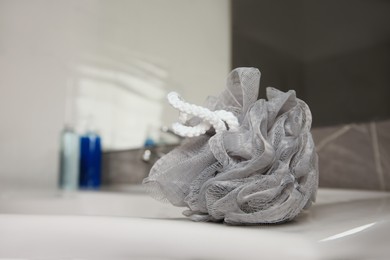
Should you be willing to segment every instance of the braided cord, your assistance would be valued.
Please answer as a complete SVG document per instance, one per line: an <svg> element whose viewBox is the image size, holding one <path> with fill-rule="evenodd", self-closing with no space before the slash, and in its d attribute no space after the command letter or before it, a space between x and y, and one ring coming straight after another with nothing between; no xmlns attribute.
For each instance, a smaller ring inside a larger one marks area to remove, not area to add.
<svg viewBox="0 0 390 260"><path fill-rule="evenodd" d="M176 109L180 111L179 122L173 124L172 127L174 132L179 135L185 137L190 137L199 136L206 133L213 126L216 132L217 133L228 130L233 131L237 130L239 126L238 119L231 112L223 110L212 111L206 108L197 105L191 104L183 100L178 93L174 92L170 92L167 96L168 102ZM197 117L203 120L201 123L195 126L189 126L183 125L193 117Z"/></svg>

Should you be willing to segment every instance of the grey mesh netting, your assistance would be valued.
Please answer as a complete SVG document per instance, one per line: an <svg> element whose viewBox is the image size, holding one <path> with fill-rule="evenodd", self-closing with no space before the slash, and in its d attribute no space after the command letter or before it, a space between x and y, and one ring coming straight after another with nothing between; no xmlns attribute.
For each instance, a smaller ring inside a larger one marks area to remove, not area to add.
<svg viewBox="0 0 390 260"><path fill-rule="evenodd" d="M203 135L186 139L181 145L157 161L143 183L155 199L170 201L173 205L188 208L183 214L196 221L222 221L232 224L278 223L293 220L303 209L308 208L315 199L318 183L318 160L310 130L312 119L310 111L306 103L296 97L295 91L282 92L274 88L266 88L267 99L257 99L259 87L260 71L254 68L239 68L232 71L228 77L226 90L217 97L208 99L207 106L212 111L224 109L233 113L239 121L239 128L235 131L225 131L217 133L212 129ZM191 118L189 125L199 124L198 118Z"/></svg>

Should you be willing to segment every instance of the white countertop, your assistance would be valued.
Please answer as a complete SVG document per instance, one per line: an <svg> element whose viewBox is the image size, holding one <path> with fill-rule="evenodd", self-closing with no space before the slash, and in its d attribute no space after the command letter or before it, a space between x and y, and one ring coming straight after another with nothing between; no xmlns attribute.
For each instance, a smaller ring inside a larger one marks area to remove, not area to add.
<svg viewBox="0 0 390 260"><path fill-rule="evenodd" d="M317 201L310 210L303 213L295 220L289 223L277 225L243 226L237 227L214 223L195 223L181 215L182 209L155 201L139 190L129 193L101 192L0 192L0 259L171 259L347 259L389 259L390 250L387 245L390 240L390 193L326 189L319 189Z"/></svg>

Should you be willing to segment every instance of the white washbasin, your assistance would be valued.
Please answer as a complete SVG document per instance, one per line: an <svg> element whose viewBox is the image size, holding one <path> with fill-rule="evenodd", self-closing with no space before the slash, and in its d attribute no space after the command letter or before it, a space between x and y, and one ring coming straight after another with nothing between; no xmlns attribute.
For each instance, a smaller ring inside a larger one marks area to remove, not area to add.
<svg viewBox="0 0 390 260"><path fill-rule="evenodd" d="M99 192L75 192L71 193L53 192L0 192L0 259L162 259L388 259L390 255L389 243L390 239L390 193L325 189L318 190L317 202L309 211L302 214L294 221L288 224L237 227L211 223L194 223L181 215L182 209L155 201L137 189L129 193Z"/></svg>

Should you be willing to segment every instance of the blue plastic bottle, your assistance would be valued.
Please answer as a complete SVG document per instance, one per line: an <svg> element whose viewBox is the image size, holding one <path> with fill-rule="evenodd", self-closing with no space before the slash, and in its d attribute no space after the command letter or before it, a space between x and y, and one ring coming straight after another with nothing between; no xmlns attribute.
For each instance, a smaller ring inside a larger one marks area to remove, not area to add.
<svg viewBox="0 0 390 260"><path fill-rule="evenodd" d="M93 132L88 132L80 137L80 187L87 189L98 189L101 184L101 162L102 156L101 139L99 135Z"/></svg>

